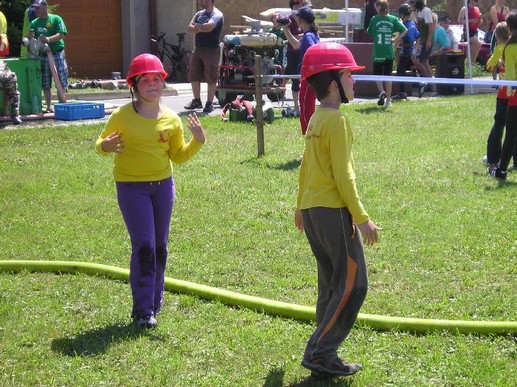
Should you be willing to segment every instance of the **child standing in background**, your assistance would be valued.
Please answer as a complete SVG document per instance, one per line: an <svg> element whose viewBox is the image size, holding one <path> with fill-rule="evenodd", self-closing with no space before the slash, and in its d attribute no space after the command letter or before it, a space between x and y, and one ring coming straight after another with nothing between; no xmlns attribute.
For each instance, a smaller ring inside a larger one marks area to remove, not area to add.
<svg viewBox="0 0 517 387"><path fill-rule="evenodd" d="M413 57L415 50L415 42L420 38L420 34L415 23L411 18L411 7L407 4L402 4L399 8L399 16L407 30L406 34L402 37L397 64L397 76L406 76L406 72L410 69L411 63L411 58ZM407 95L404 82L399 82L399 92L398 96L394 96L393 99L407 100ZM411 91L411 84L408 89Z"/></svg>
<svg viewBox="0 0 517 387"><path fill-rule="evenodd" d="M501 157L497 168L489 169L489 174L494 177L501 180L505 180L507 176L507 169L511 158L514 153L517 137L517 87L506 87L508 99L508 104L506 118L506 131L501 153ZM506 22L511 36L504 48L502 58L504 64L505 80L517 81L517 11L511 11L507 18Z"/></svg>
<svg viewBox="0 0 517 387"><path fill-rule="evenodd" d="M340 111L341 103L346 103L354 98L352 71L365 69L357 64L349 49L338 43L320 43L309 48L303 59L301 75L302 81L307 81L314 90L320 103L310 120L305 138L305 149L300 170L295 226L305 233L317 262L318 270L318 297L316 309L317 327L308 341L301 365L312 371L314 376L325 377L351 375L362 369L361 364L344 362L338 355L337 351L352 329L367 292L367 274L362 239L370 246L377 242L379 229L364 210L358 195L355 180L354 162L351 149L353 140L352 130L347 119Z"/></svg>
<svg viewBox="0 0 517 387"><path fill-rule="evenodd" d="M378 14L371 18L367 31L373 38L373 71L374 75L378 75L391 76L393 69L393 62L395 58L394 46L398 47L399 43L406 33L407 29L400 19L392 15L388 14L388 0L376 0L375 7ZM377 87L380 93L377 105L391 107L391 99L392 83L388 82L376 81ZM393 40L393 33L398 33L397 37Z"/></svg>
<svg viewBox="0 0 517 387"><path fill-rule="evenodd" d="M506 122L507 109L508 105L508 99L507 86L499 86L496 101L496 110L494 116L494 122L487 140L487 151L485 160L488 164L488 169L489 173L496 168L501 156L501 143ZM486 64L486 69L491 72L497 77L497 73L501 79L504 79L504 66L501 60L504 48L509 39L509 33L506 22L502 22L497 24L494 30L494 38L497 42L494 52ZM517 163L517 148L515 148L513 153L514 167Z"/></svg>
<svg viewBox="0 0 517 387"><path fill-rule="evenodd" d="M17 125L22 123L19 111L19 107L20 95L18 88L17 81L17 77L15 73L9 69L7 65L4 60L0 59L0 90L4 93L4 97L11 105L11 117L13 124Z"/></svg>
<svg viewBox="0 0 517 387"><path fill-rule="evenodd" d="M167 75L160 60L156 56L149 54L140 54L131 62L126 80L131 89L132 102L117 109L113 112L96 143L97 150L102 154L114 153L114 176L116 184L118 203L130 237L132 248L130 264L130 283L133 299L132 317L134 322L142 328L154 328L157 324L156 317L163 303L164 275L168 252L168 241L170 221L175 197L175 190L171 162L182 163L191 158L205 143L205 132L194 112L188 118L188 124L193 136L189 143L185 143L182 122L178 115L160 103L165 81Z"/></svg>
<svg viewBox="0 0 517 387"><path fill-rule="evenodd" d="M496 43L494 50L486 64L486 70L492 72L492 78L496 81L500 66L499 65L500 60L501 60L504 47L508 41L510 36L506 22L502 22L498 23L494 29L494 36ZM498 26L499 33L499 37L496 37L495 30Z"/></svg>

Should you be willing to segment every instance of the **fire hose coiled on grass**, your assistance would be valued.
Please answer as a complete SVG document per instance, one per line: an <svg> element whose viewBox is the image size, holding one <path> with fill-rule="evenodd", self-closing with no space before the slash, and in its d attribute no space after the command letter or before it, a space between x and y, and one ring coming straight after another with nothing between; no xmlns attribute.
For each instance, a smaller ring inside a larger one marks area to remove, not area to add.
<svg viewBox="0 0 517 387"><path fill-rule="evenodd" d="M293 304L251 296L191 282L165 277L165 289L168 291L195 296L207 300L215 300L231 306L246 308L273 315L305 321L315 321L315 308ZM392 330L425 333L435 331L447 331L458 334L517 334L517 321L473 321L407 318L367 314L359 313L357 324L371 327L378 330ZM45 261L14 260L10 261L0 261L0 272L43 272L97 275L127 282L129 281L129 270L107 265L92 263L65 261Z"/></svg>

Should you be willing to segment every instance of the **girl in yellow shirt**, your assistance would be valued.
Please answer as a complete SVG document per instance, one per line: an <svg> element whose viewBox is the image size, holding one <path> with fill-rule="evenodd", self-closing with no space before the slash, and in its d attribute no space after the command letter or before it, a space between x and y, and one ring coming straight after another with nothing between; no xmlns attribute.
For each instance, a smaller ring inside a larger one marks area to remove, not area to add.
<svg viewBox="0 0 517 387"><path fill-rule="evenodd" d="M114 153L114 176L116 184L118 203L131 240L132 249L130 263L130 283L133 299L132 318L137 325L144 328L152 328L157 325L156 316L160 311L163 302L164 274L167 258L169 227L175 196L175 192L171 162L181 163L186 161L196 153L205 142L205 132L194 112L188 118L188 124L193 136L189 142L185 143L182 124L178 115L160 103L166 74L160 61L156 56L149 54L140 54L131 62L126 80L131 89L132 101L113 112L96 143L97 150L102 154Z"/></svg>
<svg viewBox="0 0 517 387"><path fill-rule="evenodd" d="M508 99L508 104L506 116L506 131L503 143L499 165L495 168L489 169L489 174L494 177L501 180L505 180L507 176L509 162L514 152L517 142L517 87L506 87ZM507 26L510 32L510 38L504 48L502 58L504 63L505 75L505 79L514 81L517 80L517 11L511 11L506 20Z"/></svg>

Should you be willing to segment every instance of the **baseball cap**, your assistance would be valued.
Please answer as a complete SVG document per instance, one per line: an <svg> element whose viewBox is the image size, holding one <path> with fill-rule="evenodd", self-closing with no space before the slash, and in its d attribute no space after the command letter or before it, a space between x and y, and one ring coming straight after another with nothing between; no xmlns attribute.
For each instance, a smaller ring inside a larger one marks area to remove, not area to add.
<svg viewBox="0 0 517 387"><path fill-rule="evenodd" d="M315 19L315 15L312 9L313 8L311 8L307 6L303 6L298 10L293 11L292 13L296 15L301 19L309 23L313 23Z"/></svg>
<svg viewBox="0 0 517 387"><path fill-rule="evenodd" d="M441 17L437 20L440 22L449 23L451 23L451 20L449 16L446 15Z"/></svg>
<svg viewBox="0 0 517 387"><path fill-rule="evenodd" d="M33 7L46 6L48 5L48 2L45 0L39 0L35 1L32 5Z"/></svg>

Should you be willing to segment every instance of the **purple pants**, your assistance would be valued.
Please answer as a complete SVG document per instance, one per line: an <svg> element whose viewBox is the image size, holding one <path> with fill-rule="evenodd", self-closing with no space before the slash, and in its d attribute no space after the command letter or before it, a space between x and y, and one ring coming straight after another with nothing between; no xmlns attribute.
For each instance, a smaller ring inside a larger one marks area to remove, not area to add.
<svg viewBox="0 0 517 387"><path fill-rule="evenodd" d="M164 281L164 275L167 258L167 251L170 221L174 202L175 192L173 178L171 177L160 181L148 182L116 182L118 203L130 237L132 248L130 264L130 283L133 300L133 308L132 313L133 317L141 317L155 315L159 312L163 301Z"/></svg>

